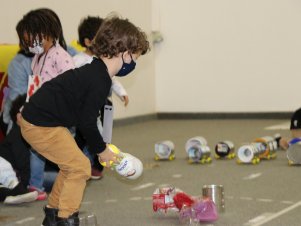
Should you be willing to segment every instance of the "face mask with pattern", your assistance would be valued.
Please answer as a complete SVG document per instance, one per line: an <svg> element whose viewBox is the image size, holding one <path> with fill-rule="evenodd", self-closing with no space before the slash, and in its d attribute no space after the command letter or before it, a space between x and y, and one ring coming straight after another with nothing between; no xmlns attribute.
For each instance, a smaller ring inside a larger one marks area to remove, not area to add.
<svg viewBox="0 0 301 226"><path fill-rule="evenodd" d="M29 51L34 54L42 54L44 52L43 43L44 42L40 42L37 38L35 41L34 39L33 46L34 47L29 47Z"/></svg>

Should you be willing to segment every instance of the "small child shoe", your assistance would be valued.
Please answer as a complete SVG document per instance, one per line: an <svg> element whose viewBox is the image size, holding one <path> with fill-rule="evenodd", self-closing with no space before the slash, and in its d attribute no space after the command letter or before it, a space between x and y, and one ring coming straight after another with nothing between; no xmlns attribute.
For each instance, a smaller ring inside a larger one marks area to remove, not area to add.
<svg viewBox="0 0 301 226"><path fill-rule="evenodd" d="M46 200L47 198L47 193L43 191L42 191L39 189L33 186L29 186L28 189L30 192L35 191L39 192L38 193L38 195L36 199L36 200L41 201Z"/></svg>

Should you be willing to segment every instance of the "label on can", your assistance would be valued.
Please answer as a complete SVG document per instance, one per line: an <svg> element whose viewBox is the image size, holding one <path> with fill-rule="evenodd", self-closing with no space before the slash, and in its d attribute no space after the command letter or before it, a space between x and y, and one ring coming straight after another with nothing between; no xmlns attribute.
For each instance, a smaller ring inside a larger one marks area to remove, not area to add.
<svg viewBox="0 0 301 226"><path fill-rule="evenodd" d="M224 157L228 155L232 152L234 151L234 144L230 141L221 141L223 142L218 142L216 146L215 145L215 150L216 154L222 157Z"/></svg>

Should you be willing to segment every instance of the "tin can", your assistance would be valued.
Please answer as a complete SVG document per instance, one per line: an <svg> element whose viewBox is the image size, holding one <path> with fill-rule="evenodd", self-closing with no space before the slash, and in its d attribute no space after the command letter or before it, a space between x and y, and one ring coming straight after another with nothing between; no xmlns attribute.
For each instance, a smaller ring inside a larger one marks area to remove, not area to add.
<svg viewBox="0 0 301 226"><path fill-rule="evenodd" d="M203 198L208 198L212 200L215 204L219 213L221 213L225 212L225 204L224 193L224 189L223 185L204 185L202 189L202 192Z"/></svg>
<svg viewBox="0 0 301 226"><path fill-rule="evenodd" d="M294 138L289 142L289 146L287 150L286 149L287 158L289 162L289 165L300 165L301 163L301 138Z"/></svg>
<svg viewBox="0 0 301 226"><path fill-rule="evenodd" d="M217 156L218 154L218 156L223 158L230 155L234 153L234 146L233 142L229 141L220 141L222 142L218 142L215 147L215 152Z"/></svg>
<svg viewBox="0 0 301 226"><path fill-rule="evenodd" d="M263 136L265 137L256 138L254 142L258 143L262 143L265 147L265 151L260 154L259 158L262 159L267 159L274 158L276 155L276 151L278 147L277 142L274 137L268 136Z"/></svg>
<svg viewBox="0 0 301 226"><path fill-rule="evenodd" d="M196 162L194 163L200 162L203 158L204 160L210 158L211 154L210 148L206 145L201 145L197 144L189 148L188 152L188 157L191 162Z"/></svg>

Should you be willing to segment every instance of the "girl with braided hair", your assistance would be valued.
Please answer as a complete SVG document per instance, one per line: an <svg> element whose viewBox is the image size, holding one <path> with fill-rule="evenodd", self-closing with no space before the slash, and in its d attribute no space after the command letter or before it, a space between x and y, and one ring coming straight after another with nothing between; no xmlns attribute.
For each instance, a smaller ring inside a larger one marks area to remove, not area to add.
<svg viewBox="0 0 301 226"><path fill-rule="evenodd" d="M34 56L31 65L33 75L29 77L28 85L31 86L31 81L36 83L35 84L39 87L67 70L74 68L73 60L66 50L67 49L65 40L64 40L62 28L60 20L56 13L50 9L46 8L39 8L41 9L32 10L23 16L17 25L16 29L18 34L21 46L27 51L34 53ZM47 196L46 192L44 192L43 184L44 180L45 158L40 155L32 149L30 160L31 170L29 185L29 191L39 191L38 200L45 200Z"/></svg>

